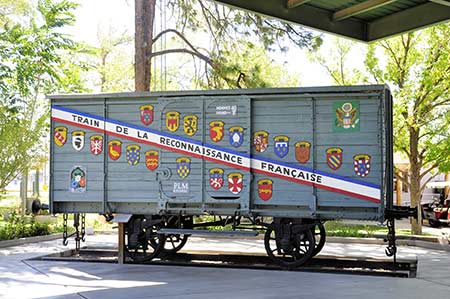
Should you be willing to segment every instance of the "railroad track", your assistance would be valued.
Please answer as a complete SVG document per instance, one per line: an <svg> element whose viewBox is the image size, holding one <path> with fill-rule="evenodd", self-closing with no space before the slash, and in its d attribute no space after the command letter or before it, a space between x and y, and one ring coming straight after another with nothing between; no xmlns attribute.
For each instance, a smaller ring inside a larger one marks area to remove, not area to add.
<svg viewBox="0 0 450 299"><path fill-rule="evenodd" d="M287 269L274 264L266 255L258 253L227 252L207 251L183 251L173 254L169 254L162 257L142 264L172 266L183 266L249 269L293 271L302 272L336 273L362 275L383 276L410 278L415 278L417 273L417 259L399 259L395 265L391 259L371 259L356 257L340 256L342 257L320 255L315 257L309 262L298 268ZM117 250L102 248L90 248L86 247L81 249L78 254L73 250L69 250L53 254L32 259L34 260L61 261L98 262L117 263Z"/></svg>

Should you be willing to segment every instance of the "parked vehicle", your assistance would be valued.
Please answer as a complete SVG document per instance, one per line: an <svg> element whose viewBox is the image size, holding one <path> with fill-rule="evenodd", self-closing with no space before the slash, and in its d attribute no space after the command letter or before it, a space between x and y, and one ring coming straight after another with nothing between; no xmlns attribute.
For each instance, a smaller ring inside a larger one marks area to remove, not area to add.
<svg viewBox="0 0 450 299"><path fill-rule="evenodd" d="M382 85L369 86L332 87L153 93L130 93L87 95L51 95L52 120L50 209L52 213L99 213L126 223L126 250L132 260L148 260L158 256L163 250L180 251L189 235L209 233L198 228L219 225L232 227L221 234L257 235L256 229L265 229L265 247L270 258L283 266L292 267L303 264L320 251L325 241L324 221L335 219L355 219L388 222L389 255L395 254L394 218L413 215L410 209L395 209L393 205L392 100L389 89ZM193 218L206 215L216 216L216 220L197 223ZM83 221L75 220L82 227Z"/></svg>
<svg viewBox="0 0 450 299"><path fill-rule="evenodd" d="M446 187L450 187L450 182L432 182L427 184L427 188L434 188L435 193L439 195L434 197L432 202L426 203L421 203L423 219L426 219L431 227L439 227L443 225L448 225L450 222L450 215L449 211L450 207L450 199L448 195L446 199L444 199L446 196L444 191Z"/></svg>

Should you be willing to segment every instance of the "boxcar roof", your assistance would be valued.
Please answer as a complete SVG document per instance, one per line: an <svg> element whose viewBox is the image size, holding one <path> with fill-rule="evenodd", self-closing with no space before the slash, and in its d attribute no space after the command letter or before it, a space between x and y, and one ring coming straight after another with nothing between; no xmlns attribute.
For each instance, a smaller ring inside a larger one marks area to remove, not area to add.
<svg viewBox="0 0 450 299"><path fill-rule="evenodd" d="M328 93L346 93L366 91L369 92L374 91L378 92L383 89L389 89L388 85L356 85L354 86L335 86L329 87L325 86L311 87L287 88L269 88L247 89L210 90L164 91L166 92L131 92L109 93L85 94L56 94L48 95L47 98L56 100L61 99L83 99L106 98L131 98L154 97L172 97L193 96L210 95L208 96L247 95L259 95L284 94L307 93L311 94Z"/></svg>

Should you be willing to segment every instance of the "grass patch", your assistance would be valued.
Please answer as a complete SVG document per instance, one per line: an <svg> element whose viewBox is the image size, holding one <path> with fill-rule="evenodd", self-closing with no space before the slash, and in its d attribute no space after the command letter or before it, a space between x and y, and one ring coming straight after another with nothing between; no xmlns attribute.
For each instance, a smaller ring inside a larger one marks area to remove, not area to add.
<svg viewBox="0 0 450 299"><path fill-rule="evenodd" d="M35 216L22 216L15 213L10 214L8 219L0 222L0 240L9 240L28 237L37 236L48 235L54 233L58 233L63 232L63 227L61 223L54 223L40 222L36 221Z"/></svg>

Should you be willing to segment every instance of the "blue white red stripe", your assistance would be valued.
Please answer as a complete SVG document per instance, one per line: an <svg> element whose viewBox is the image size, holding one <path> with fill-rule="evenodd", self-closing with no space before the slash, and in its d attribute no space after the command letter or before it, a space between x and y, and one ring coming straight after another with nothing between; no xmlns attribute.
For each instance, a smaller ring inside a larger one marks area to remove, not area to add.
<svg viewBox="0 0 450 299"><path fill-rule="evenodd" d="M246 171L251 171L301 184L312 186L326 190L343 194L377 203L380 202L381 191L378 185L331 174L287 163L267 159L257 156L253 156L224 148L203 143L199 141L162 132L139 126L97 116L64 107L53 105L52 110L52 119L55 121L83 128L153 146L222 164Z"/></svg>

